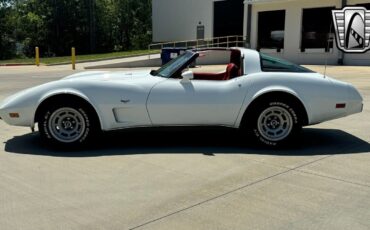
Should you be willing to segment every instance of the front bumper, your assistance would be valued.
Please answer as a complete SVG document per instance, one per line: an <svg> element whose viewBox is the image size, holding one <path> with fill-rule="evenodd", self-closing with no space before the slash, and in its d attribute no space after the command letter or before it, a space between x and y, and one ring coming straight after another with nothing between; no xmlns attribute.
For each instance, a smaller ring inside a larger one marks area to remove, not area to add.
<svg viewBox="0 0 370 230"><path fill-rule="evenodd" d="M9 107L7 106L2 105L4 106L0 106L0 119L4 121L6 123L10 125L16 126L33 127L34 125L34 110L28 107L24 108ZM19 115L18 117L11 117L12 112L13 114L15 113Z"/></svg>

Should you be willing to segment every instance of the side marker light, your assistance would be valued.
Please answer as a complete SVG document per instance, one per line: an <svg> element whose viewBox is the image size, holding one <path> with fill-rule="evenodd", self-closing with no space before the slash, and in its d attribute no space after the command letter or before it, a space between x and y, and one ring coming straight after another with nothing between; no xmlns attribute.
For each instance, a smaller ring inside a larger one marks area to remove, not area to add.
<svg viewBox="0 0 370 230"><path fill-rule="evenodd" d="M20 118L19 113L9 113L10 118L19 118L19 116Z"/></svg>
<svg viewBox="0 0 370 230"><path fill-rule="evenodd" d="M344 103L339 103L341 104L336 104L336 109L342 109L346 108L346 104Z"/></svg>

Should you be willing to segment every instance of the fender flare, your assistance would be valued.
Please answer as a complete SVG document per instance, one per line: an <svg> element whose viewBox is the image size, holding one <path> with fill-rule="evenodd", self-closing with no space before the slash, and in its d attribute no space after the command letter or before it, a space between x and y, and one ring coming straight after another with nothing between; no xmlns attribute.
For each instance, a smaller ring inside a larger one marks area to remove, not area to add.
<svg viewBox="0 0 370 230"><path fill-rule="evenodd" d="M244 115L248 109L251 104L260 97L266 94L271 93L284 93L289 94L294 97L301 102L302 105L305 110L307 117L307 121L309 124L310 116L309 111L307 107L307 103L300 97L298 93L293 90L292 89L285 86L281 86L275 85L277 86L269 86L261 89L254 93L252 97L250 97L249 101L246 97L243 103L243 104L236 122L235 125L236 128L240 128Z"/></svg>
<svg viewBox="0 0 370 230"><path fill-rule="evenodd" d="M302 103L303 105L303 102L297 93L293 90L285 86L268 86L258 91L253 95L252 100L253 101L259 97L267 93L278 92L287 93L292 95L299 99Z"/></svg>
<svg viewBox="0 0 370 230"><path fill-rule="evenodd" d="M86 95L79 91L74 89L68 88L64 88L66 89L61 89L50 91L42 95L38 101L38 103L34 112L33 117L34 117L32 127L34 127L36 118L36 114L41 104L50 98L55 96L62 95L70 95L78 97L82 99L92 107L95 111L98 117L100 125L100 126L103 130L103 123L101 117L101 113L97 108Z"/></svg>

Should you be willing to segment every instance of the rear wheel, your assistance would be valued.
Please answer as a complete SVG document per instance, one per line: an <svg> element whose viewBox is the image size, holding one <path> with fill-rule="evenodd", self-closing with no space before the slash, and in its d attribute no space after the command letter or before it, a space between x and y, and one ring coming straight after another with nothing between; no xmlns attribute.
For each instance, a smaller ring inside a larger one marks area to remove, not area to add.
<svg viewBox="0 0 370 230"><path fill-rule="evenodd" d="M65 103L65 102L58 105L53 105L47 106L41 113L41 117L38 123L41 136L51 144L63 147L74 147L81 146L89 142L94 137L98 130L98 125L93 113L89 107L80 103Z"/></svg>
<svg viewBox="0 0 370 230"><path fill-rule="evenodd" d="M277 101L263 101L257 106L253 109L252 114L248 120L248 128L254 138L261 144L274 147L283 146L290 144L296 139L302 127L302 123L301 119L299 115L298 107L293 103L285 101Z"/></svg>

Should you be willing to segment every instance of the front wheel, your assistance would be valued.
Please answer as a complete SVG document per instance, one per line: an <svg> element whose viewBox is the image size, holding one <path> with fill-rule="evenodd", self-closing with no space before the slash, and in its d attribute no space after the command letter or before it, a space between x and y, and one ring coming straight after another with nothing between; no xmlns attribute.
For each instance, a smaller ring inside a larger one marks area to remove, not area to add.
<svg viewBox="0 0 370 230"><path fill-rule="evenodd" d="M299 112L297 108L294 104L282 101L266 101L261 104L254 109L253 113L249 122L250 126L250 130L255 139L260 143L265 145L274 147L283 146L292 143L293 139L294 141L302 127L302 123L299 116Z"/></svg>
<svg viewBox="0 0 370 230"><path fill-rule="evenodd" d="M43 111L41 118L39 122L39 130L43 138L46 139L49 144L55 145L63 147L75 147L80 146L88 142L94 135L96 130L96 126L94 118L90 109L86 106L78 104L68 103L64 103L57 106L53 105Z"/></svg>

